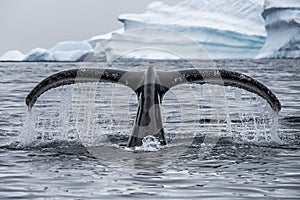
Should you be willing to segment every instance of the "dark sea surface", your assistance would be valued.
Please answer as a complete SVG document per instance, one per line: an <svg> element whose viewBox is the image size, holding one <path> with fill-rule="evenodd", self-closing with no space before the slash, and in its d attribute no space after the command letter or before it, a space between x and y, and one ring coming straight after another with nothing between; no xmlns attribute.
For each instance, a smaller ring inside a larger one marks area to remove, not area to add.
<svg viewBox="0 0 300 200"><path fill-rule="evenodd" d="M109 64L103 63L58 63L0 62L0 199L300 199L300 60L219 60L214 62L202 61L189 63L181 61L121 61ZM153 141L146 141L142 147L133 149L126 148L119 144L126 144L132 128L137 108L137 101L134 93L124 86L113 84L80 84L53 89L41 96L31 112L26 111L25 97L36 84L51 74L62 70L80 68L115 68L127 70L145 70L150 64L160 70L212 67L244 73L258 80L274 92L282 104L282 109L277 116L266 102L256 95L236 88L204 85L183 85L170 90L163 101L163 119L169 144L163 148Z"/></svg>

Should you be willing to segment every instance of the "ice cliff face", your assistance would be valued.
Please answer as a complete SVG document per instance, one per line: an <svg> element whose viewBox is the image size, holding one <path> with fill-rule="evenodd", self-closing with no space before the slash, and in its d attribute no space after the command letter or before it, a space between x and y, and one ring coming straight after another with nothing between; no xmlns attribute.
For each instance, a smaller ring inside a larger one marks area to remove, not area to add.
<svg viewBox="0 0 300 200"><path fill-rule="evenodd" d="M286 1L278 0L266 0L264 6L264 10L262 14L266 22L267 40L265 44L259 54L256 58L300 58L300 0L284 0Z"/></svg>
<svg viewBox="0 0 300 200"><path fill-rule="evenodd" d="M127 14L119 16L119 20L124 23L125 32L126 31L138 28L152 27L169 29L186 35L197 42L205 49L209 57L214 59L227 58L254 58L264 44L266 35L264 27L264 22L261 16L263 0L248 1L240 0L221 0L217 1L203 0L186 0L174 6L169 6L161 2L155 2L149 5L147 11L143 14ZM169 40L166 35L166 40Z"/></svg>

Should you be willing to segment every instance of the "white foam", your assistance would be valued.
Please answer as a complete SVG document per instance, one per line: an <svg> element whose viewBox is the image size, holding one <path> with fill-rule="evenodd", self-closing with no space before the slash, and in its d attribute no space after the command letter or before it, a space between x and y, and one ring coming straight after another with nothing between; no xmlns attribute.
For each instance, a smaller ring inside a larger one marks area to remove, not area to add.
<svg viewBox="0 0 300 200"><path fill-rule="evenodd" d="M156 137L149 135L142 139L142 145L131 148L126 147L125 150L129 151L146 152L155 152L161 149L162 147L160 143Z"/></svg>

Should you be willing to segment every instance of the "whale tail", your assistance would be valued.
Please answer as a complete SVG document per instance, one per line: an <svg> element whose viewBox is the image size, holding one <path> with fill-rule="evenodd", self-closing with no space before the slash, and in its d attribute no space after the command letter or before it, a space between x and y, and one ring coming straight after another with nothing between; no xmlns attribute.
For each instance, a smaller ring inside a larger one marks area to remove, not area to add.
<svg viewBox="0 0 300 200"><path fill-rule="evenodd" d="M181 84L207 84L236 87L243 89L256 94L265 99L274 111L279 112L281 108L280 102L274 94L266 86L252 78L244 74L225 70L207 69L192 69L173 71L157 71L150 67L144 72L134 72L110 69L74 69L59 72L48 77L43 80L32 89L26 98L26 104L29 110L33 107L39 96L50 89L59 87L65 85L80 83L97 82L105 82L118 83L126 86L132 89L136 94L138 98L138 109L131 137L128 142L128 147L138 146L142 145L142 139L149 135L156 137L163 146L167 143L165 137L161 115L160 106L164 96L171 88Z"/></svg>

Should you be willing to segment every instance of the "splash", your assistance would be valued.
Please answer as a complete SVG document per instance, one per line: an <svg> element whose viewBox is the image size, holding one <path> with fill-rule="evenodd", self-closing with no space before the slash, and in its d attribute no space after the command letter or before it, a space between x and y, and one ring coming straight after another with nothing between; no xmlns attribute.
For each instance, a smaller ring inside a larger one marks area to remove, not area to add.
<svg viewBox="0 0 300 200"><path fill-rule="evenodd" d="M154 152L160 150L162 147L158 139L153 136L149 135L145 137L144 137L142 141L142 146L138 146L131 148L124 148L127 150L137 152Z"/></svg>
<svg viewBox="0 0 300 200"><path fill-rule="evenodd" d="M86 147L105 146L115 147L126 143L130 135L134 120L137 104L134 94L128 95L131 91L125 87L102 83L94 85L88 84L78 84L72 87L68 86L51 90L42 95L30 113L28 112L22 131L15 140L19 147L37 147L52 144L58 145L69 143L81 144ZM283 140L278 132L278 116L274 113L265 100L246 91L229 87L225 89L226 101L218 104L218 95L211 97L208 86L191 85L173 88L165 97L162 108L166 134L169 146L187 146L192 144L197 136L206 136L206 144L213 142L214 138L227 138L234 143L262 145L281 144ZM156 139L150 136L143 139L143 145L134 150L139 151L158 151L161 147ZM185 93L188 89L194 92L197 102L189 102L190 96ZM224 109L218 115L214 115L215 109ZM213 101L218 107L213 107Z"/></svg>
<svg viewBox="0 0 300 200"><path fill-rule="evenodd" d="M259 145L271 145L269 144L277 145L282 144L278 130L278 113L274 112L266 102L261 98L248 92L245 92L241 90L235 90L233 93L229 91L226 93L229 98L235 99L227 106L226 127L226 134L232 137L235 142L239 143L243 143Z"/></svg>
<svg viewBox="0 0 300 200"><path fill-rule="evenodd" d="M70 143L78 143L78 134L74 125L74 116L70 109L71 107L71 91L69 87L62 87L62 88L55 90L50 91L41 98L35 108L28 112L22 129L19 135L14 140L18 147L32 147L49 146L49 144Z"/></svg>

